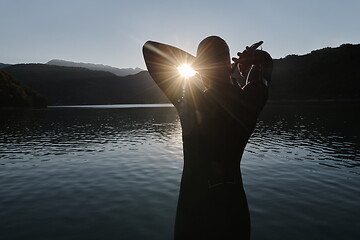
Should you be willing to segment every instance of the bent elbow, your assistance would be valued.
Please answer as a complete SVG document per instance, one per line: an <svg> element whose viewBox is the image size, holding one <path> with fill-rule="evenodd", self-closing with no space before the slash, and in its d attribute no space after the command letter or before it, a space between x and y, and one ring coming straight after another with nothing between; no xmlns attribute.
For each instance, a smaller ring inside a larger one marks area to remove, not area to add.
<svg viewBox="0 0 360 240"><path fill-rule="evenodd" d="M143 46L142 50L144 55L149 52L150 52L153 47L154 49L155 42L151 41L147 41Z"/></svg>

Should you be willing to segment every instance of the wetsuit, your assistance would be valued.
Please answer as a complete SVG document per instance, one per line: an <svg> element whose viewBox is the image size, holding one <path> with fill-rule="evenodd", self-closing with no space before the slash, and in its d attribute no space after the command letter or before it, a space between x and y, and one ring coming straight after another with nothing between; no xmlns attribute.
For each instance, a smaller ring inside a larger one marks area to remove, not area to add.
<svg viewBox="0 0 360 240"><path fill-rule="evenodd" d="M177 110L181 121L184 157L184 165L181 183L175 226L175 239L250 239L250 218L240 170L240 161L246 144L255 127L257 117L265 104L267 99L267 85L263 78L263 74L256 67L249 72L248 82L244 88L233 84L218 83L209 89L204 91L197 86L195 81L176 82L173 76L174 72L166 69L171 68L171 64L164 67L164 56L177 56L185 54L186 58L191 58L191 55L186 55L183 51L173 47L150 42L150 46L144 48L144 55L150 74L158 85L173 103Z"/></svg>
<svg viewBox="0 0 360 240"><path fill-rule="evenodd" d="M183 133L184 165L179 198L175 228L175 239L190 239L196 235L199 239L231 239L237 235L241 239L249 239L250 233L250 221L248 208L240 171L240 161L246 144L255 126L256 120L267 99L267 88L262 83L254 82L248 84L244 90L235 85L225 84L215 89L202 91L188 83L184 99L177 107L181 121Z"/></svg>

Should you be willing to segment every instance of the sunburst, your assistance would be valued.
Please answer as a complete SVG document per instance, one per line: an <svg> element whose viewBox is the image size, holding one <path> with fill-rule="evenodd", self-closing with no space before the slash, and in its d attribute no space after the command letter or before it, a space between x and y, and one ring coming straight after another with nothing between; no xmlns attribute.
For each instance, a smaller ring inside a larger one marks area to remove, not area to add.
<svg viewBox="0 0 360 240"><path fill-rule="evenodd" d="M197 72L192 68L190 64L185 64L178 66L177 69L182 77L187 78L189 78L195 76Z"/></svg>

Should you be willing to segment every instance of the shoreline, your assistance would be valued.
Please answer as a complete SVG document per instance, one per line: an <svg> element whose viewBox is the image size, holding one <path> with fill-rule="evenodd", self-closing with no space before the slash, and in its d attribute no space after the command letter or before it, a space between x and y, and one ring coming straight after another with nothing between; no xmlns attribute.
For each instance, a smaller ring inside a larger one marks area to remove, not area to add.
<svg viewBox="0 0 360 240"><path fill-rule="evenodd" d="M170 103L130 103L132 104L126 103L119 104L98 104L66 105L50 105L46 107L13 107L9 106L5 107L0 107L0 110L27 110L31 109L33 110L46 109L69 108L142 108L151 107L155 108L160 107L160 108L167 107L175 107ZM324 103L331 103L329 104L338 103L360 103L360 99L283 99L279 100L268 100L267 104L303 104Z"/></svg>

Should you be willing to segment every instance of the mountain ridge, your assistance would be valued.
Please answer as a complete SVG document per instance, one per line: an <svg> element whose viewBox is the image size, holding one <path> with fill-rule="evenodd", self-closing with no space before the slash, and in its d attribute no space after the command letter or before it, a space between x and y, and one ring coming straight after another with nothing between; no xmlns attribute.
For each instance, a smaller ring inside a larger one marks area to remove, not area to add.
<svg viewBox="0 0 360 240"><path fill-rule="evenodd" d="M106 71L111 72L118 76L123 76L132 75L140 72L144 70L137 67L135 68L118 68L102 64L87 63L81 62L76 62L58 59L52 59L45 64L50 65L69 67L79 67L97 71Z"/></svg>
<svg viewBox="0 0 360 240"><path fill-rule="evenodd" d="M48 98L50 105L99 104L144 103L169 103L169 101L154 82L147 71L143 71L136 74L121 77L107 71L95 71L78 67L67 67L42 64L16 64L3 69L23 83L33 88ZM360 94L360 52L360 44L344 44L336 48L325 48L313 51L304 55L291 55L278 59L274 59L274 69L269 94L269 100L278 101L295 101L324 100L331 99L335 101L347 99L360 100Z"/></svg>
<svg viewBox="0 0 360 240"><path fill-rule="evenodd" d="M5 68L11 66L11 64L0 63L0 69Z"/></svg>
<svg viewBox="0 0 360 240"><path fill-rule="evenodd" d="M149 103L168 102L165 96L153 81L147 71L143 71L136 74L121 77L109 72L103 71L95 71L84 68L74 67L67 67L42 64L17 64L4 69L5 71L20 80L25 84L35 89L40 93L44 95L48 98L50 105L78 105L94 104Z"/></svg>
<svg viewBox="0 0 360 240"><path fill-rule="evenodd" d="M325 99L360 99L360 70L358 66L360 65L360 44L343 44L338 47L333 48L327 47L322 49L314 50L307 54L301 55L289 55L284 58L274 60L274 70L272 76L272 81L270 85L270 98L274 100L288 100Z"/></svg>

